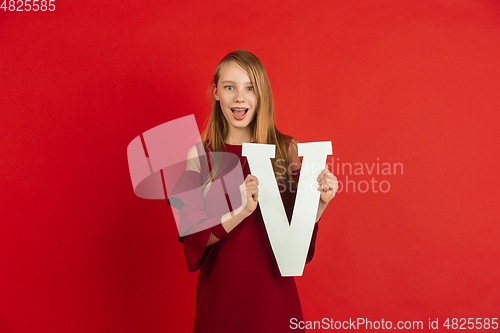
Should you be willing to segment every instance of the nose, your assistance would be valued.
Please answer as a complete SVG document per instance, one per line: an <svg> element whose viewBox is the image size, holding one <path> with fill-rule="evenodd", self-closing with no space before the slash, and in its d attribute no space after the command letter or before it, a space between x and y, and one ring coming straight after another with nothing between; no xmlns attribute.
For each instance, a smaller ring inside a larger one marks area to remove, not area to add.
<svg viewBox="0 0 500 333"><path fill-rule="evenodd" d="M235 102L244 102L244 92L240 90L239 89L235 95Z"/></svg>

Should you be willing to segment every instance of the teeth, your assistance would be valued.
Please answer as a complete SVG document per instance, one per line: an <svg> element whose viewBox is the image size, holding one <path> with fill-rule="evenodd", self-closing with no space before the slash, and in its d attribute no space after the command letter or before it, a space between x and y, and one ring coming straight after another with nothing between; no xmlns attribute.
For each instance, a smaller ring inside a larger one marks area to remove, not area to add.
<svg viewBox="0 0 500 333"><path fill-rule="evenodd" d="M244 116L248 110L248 108L231 108L231 110L235 116L239 118Z"/></svg>

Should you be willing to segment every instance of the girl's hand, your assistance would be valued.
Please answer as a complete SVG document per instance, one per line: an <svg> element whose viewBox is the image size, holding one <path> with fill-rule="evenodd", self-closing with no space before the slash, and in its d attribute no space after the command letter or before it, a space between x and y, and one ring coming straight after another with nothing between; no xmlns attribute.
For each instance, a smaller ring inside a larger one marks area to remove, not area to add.
<svg viewBox="0 0 500 333"><path fill-rule="evenodd" d="M324 204L328 204L334 197L338 189L338 183L337 179L329 170L327 165L325 165L325 169L323 169L317 179L318 183L318 190L321 191L320 197L320 201L324 203Z"/></svg>
<svg viewBox="0 0 500 333"><path fill-rule="evenodd" d="M240 191L242 199L242 204L241 208L246 217L253 213L257 206L258 202L258 198L259 192L258 185L259 183L257 177L253 176L254 175L249 174L246 178L244 182L240 187Z"/></svg>

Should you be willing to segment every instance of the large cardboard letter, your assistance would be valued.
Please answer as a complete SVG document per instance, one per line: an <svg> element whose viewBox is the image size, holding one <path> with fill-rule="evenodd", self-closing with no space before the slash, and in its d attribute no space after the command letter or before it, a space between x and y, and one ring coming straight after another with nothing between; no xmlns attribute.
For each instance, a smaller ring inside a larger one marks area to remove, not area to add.
<svg viewBox="0 0 500 333"><path fill-rule="evenodd" d="M332 142L314 142L312 143L298 143L298 155L303 157L302 167L299 180L296 199L291 224L288 221L270 160L275 157L275 145L243 143L242 155L247 157L251 173L259 179L259 204L270 242L282 276L302 276L315 222L320 193L317 189L318 187L317 178L321 171L325 167L327 156L332 154Z"/></svg>

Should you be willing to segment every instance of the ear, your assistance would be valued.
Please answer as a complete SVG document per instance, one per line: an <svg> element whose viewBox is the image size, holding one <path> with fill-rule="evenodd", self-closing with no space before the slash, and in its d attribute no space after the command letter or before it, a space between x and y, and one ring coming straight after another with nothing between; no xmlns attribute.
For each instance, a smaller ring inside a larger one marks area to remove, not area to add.
<svg viewBox="0 0 500 333"><path fill-rule="evenodd" d="M218 101L219 101L219 99L217 87L215 83L213 86L213 91L215 100Z"/></svg>

